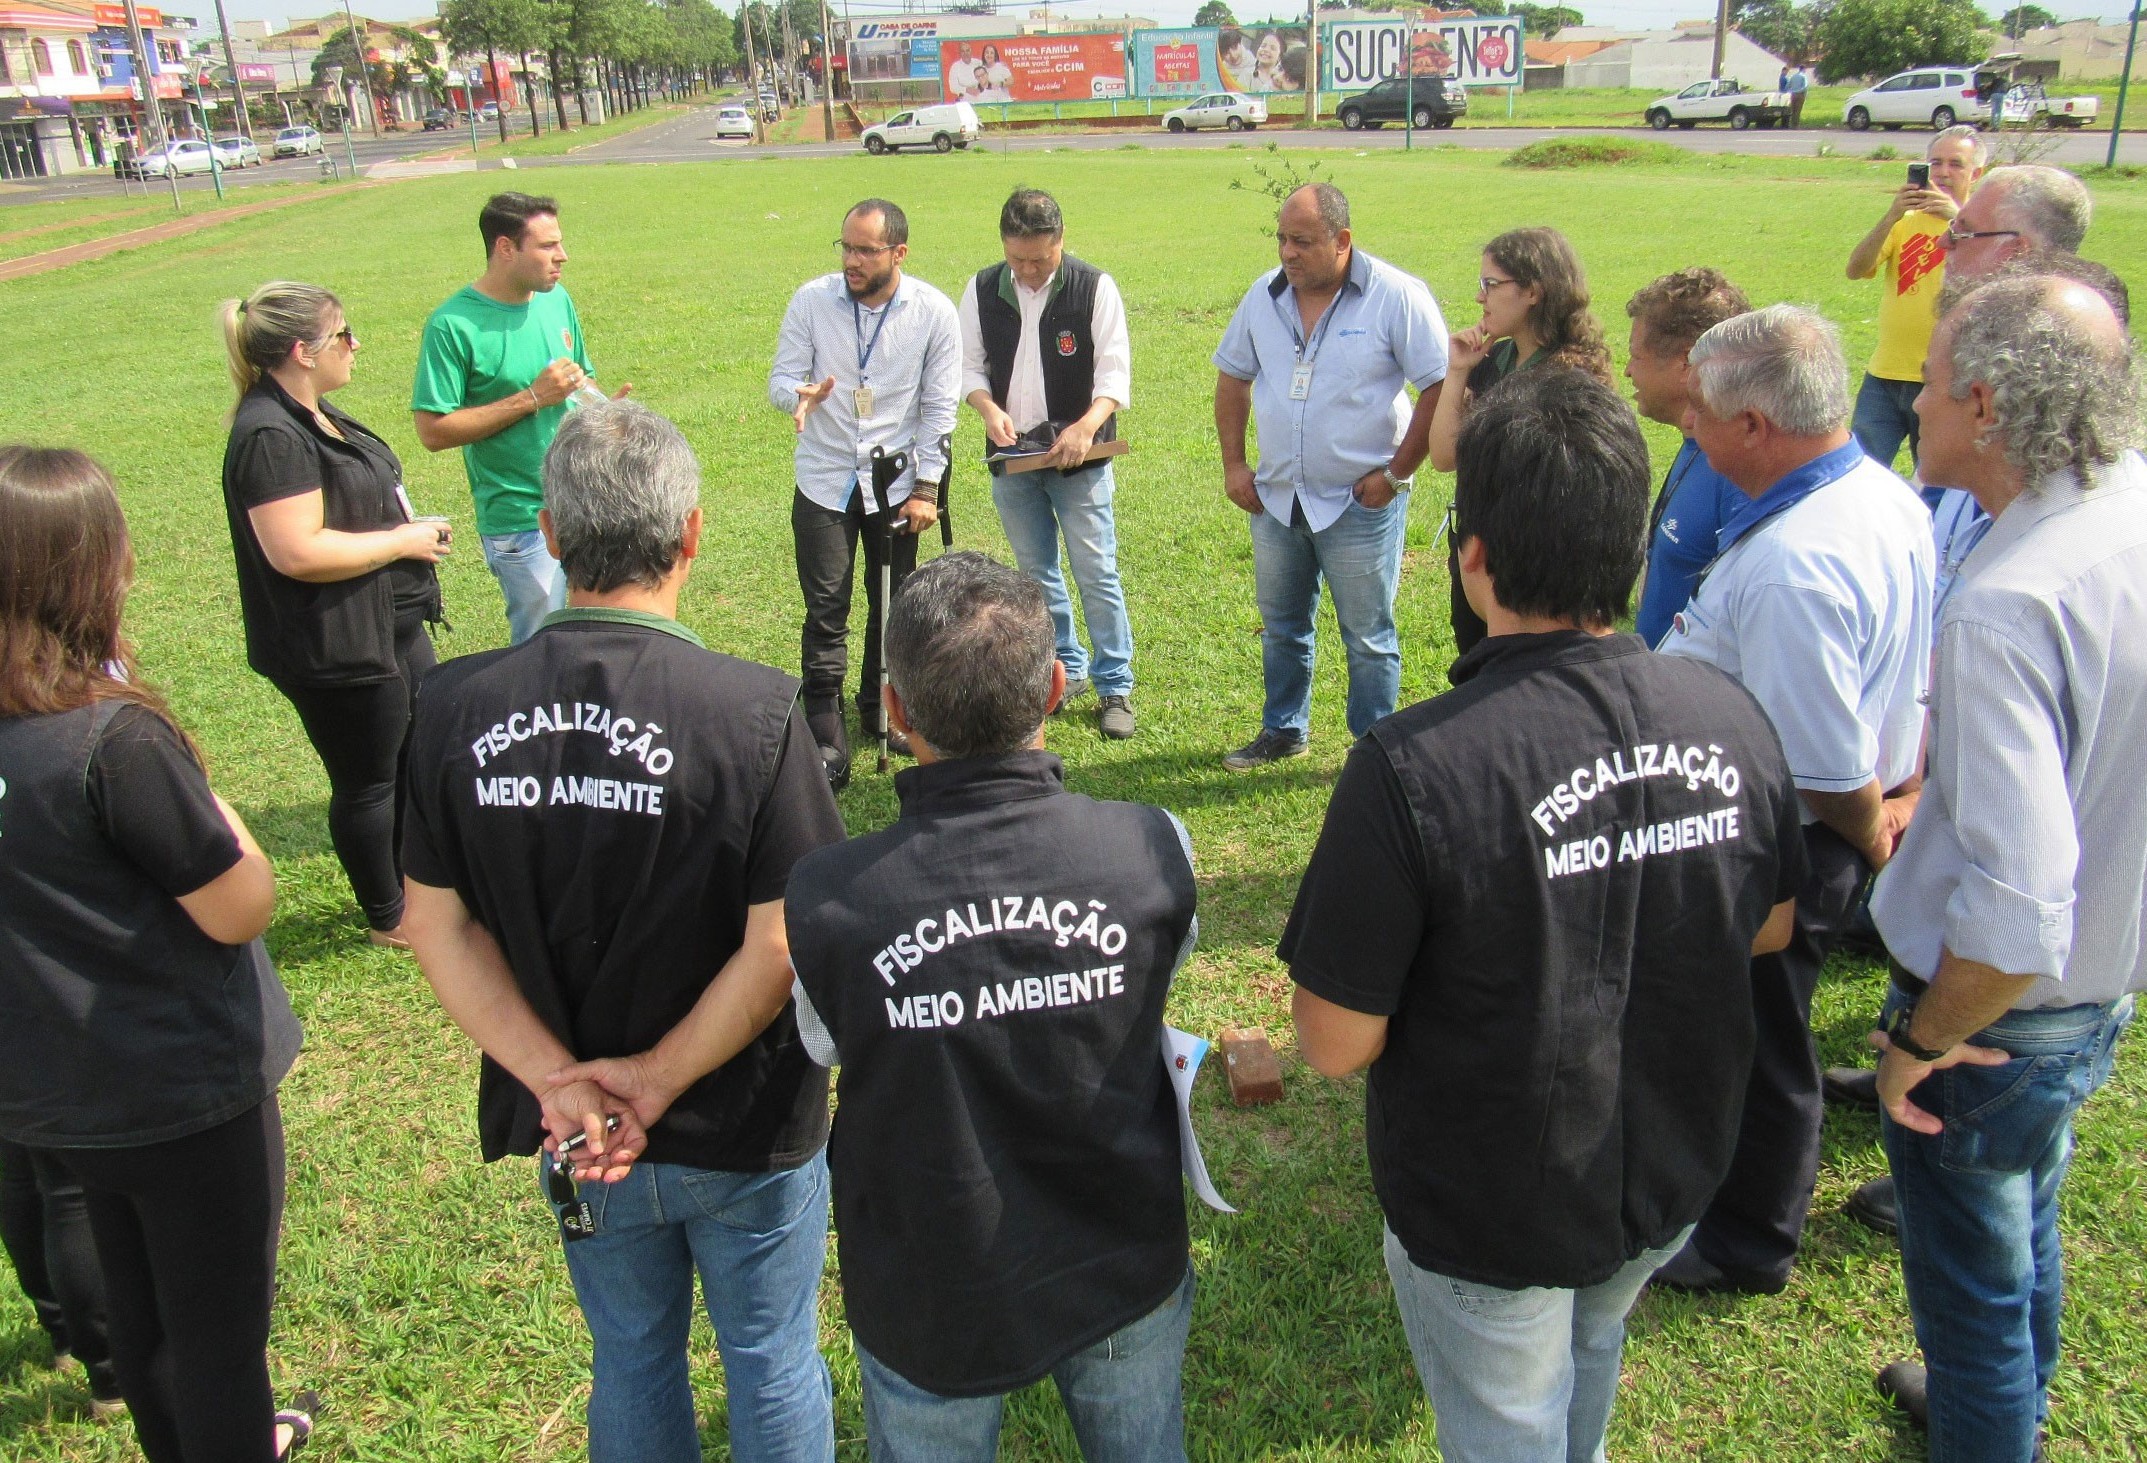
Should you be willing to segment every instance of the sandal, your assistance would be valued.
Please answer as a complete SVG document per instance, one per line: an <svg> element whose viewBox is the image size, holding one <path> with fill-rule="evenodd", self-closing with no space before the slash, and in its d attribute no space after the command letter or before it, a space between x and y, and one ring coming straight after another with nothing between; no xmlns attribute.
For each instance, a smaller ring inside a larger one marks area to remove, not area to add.
<svg viewBox="0 0 2147 1463"><path fill-rule="evenodd" d="M290 1428L290 1438L279 1450L276 1455L279 1461L291 1458L306 1444L315 1428L315 1416L323 1410L321 1400L317 1392L308 1390L298 1393L293 1399L293 1407L275 1412L273 1426Z"/></svg>

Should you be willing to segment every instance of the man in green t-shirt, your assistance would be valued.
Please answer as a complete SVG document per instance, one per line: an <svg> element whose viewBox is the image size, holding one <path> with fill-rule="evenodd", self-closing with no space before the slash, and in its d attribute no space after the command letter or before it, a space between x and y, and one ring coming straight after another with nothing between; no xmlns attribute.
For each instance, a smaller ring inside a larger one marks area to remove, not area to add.
<svg viewBox="0 0 2147 1463"><path fill-rule="evenodd" d="M478 221L487 252L486 271L435 309L423 333L411 404L418 439L432 452L461 447L476 507L476 523L486 561L503 590L512 644L527 640L548 613L564 605L565 582L538 529L544 457L572 396L590 377L581 325L571 298L559 283L566 256L554 199L504 192L489 199Z"/></svg>

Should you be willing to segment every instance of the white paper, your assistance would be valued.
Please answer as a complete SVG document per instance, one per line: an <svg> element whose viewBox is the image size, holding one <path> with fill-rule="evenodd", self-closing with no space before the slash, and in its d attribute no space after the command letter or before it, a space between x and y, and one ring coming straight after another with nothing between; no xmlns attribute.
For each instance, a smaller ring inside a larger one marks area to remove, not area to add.
<svg viewBox="0 0 2147 1463"><path fill-rule="evenodd" d="M1211 1208L1223 1213L1239 1212L1221 1197L1212 1184L1192 1125L1190 1101L1199 1065L1210 1048L1209 1041L1167 1024L1163 1030L1162 1055L1175 1091L1183 1170L1197 1197Z"/></svg>

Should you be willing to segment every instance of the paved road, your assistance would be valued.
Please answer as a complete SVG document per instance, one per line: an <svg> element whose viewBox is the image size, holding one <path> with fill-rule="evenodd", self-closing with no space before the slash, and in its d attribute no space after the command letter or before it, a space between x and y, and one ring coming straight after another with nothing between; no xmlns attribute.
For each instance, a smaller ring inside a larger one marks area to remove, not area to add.
<svg viewBox="0 0 2147 1463"><path fill-rule="evenodd" d="M1672 130L1658 134L1643 127L1587 129L1465 128L1416 134L1419 148L1450 143L1473 149L1509 150L1550 135L1591 135L1650 138L1697 151L1809 157L1822 140L1854 157L1886 141L1911 156L1930 135L1920 131L1852 133L1842 129L1750 130L1739 133L1722 126ZM1280 125L1248 134L1210 133L1169 134L1155 128L1090 134L1013 133L989 136L986 145L993 151L1114 150L1132 141L1156 150L1276 144L1292 148L1367 150L1402 148L1405 134L1396 127L1350 133L1334 129L1304 131ZM522 167L601 161L656 163L745 154L764 157L811 157L860 151L855 141L758 146L713 137L713 111L699 111L560 157L522 160ZM2059 136L2046 160L2059 163L2101 163L2106 156L2107 134ZM2126 134L2120 147L2120 161L2147 163L2147 134Z"/></svg>
<svg viewBox="0 0 2147 1463"><path fill-rule="evenodd" d="M1740 133L1718 126L1656 133L1640 127L1587 129L1465 128L1416 135L1420 148L1449 144L1475 149L1506 151L1550 135L1645 137L1694 151L1810 157L1822 140L1853 157L1885 142L1910 155L1929 135L1920 131L1851 133L1840 129L1750 130ZM561 155L518 160L521 169L597 162L666 163L722 157L804 158L857 153L855 141L754 146L738 140L715 140L713 104L634 132ZM1351 133L1333 129L1309 131L1279 125L1248 134L1211 133L1171 134L1143 129L1090 134L1013 133L991 136L986 145L993 151L1114 150L1135 142L1155 150L1275 144L1294 149L1394 150L1403 147L1405 134L1395 127ZM399 133L353 141L360 167L458 147L467 156L466 133ZM108 171L65 175L38 186L0 195L0 204L121 196L123 187ZM319 176L318 158L299 158L225 174L226 188L243 188L266 182L299 181ZM2106 133L2058 137L2047 161L2077 164L2101 163L2106 155ZM2120 161L2147 164L2147 134L2127 134L2120 146ZM212 181L205 175L180 179L179 186L188 197L212 192ZM487 171L501 166L501 159L487 153L478 164ZM329 138L329 150L341 161L342 140ZM154 179L148 186L161 193L171 185Z"/></svg>
<svg viewBox="0 0 2147 1463"><path fill-rule="evenodd" d="M141 195L145 182L130 180L123 184L108 169L64 174L21 189L0 191L0 208L12 204L94 198L119 199L126 194ZM351 144L361 171L371 164L454 148L459 140L463 157L469 155L467 130L457 133L425 132L389 133L378 139L355 135ZM224 188L233 192L265 183L308 181L321 177L319 156L278 159L264 157L263 166L224 171ZM200 206L199 194L214 199L214 182L207 173L179 178L179 188L190 206ZM348 175L346 154L341 134L324 135L324 147ZM155 177L145 181L153 196L169 197L170 183ZM265 148L273 133L263 132L258 139Z"/></svg>

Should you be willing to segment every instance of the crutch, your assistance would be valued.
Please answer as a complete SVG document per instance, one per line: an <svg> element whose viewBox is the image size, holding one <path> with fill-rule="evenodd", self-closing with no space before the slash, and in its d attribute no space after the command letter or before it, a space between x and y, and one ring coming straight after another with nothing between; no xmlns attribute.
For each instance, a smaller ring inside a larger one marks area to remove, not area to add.
<svg viewBox="0 0 2147 1463"><path fill-rule="evenodd" d="M876 709L878 733L877 771L882 774L888 773L890 765L889 742L890 719L885 698L885 688L888 683L888 665L886 657L887 626L891 611L891 566L894 515L889 511L883 537L883 544L879 573L880 601L879 630L877 653L881 677L881 702Z"/></svg>

